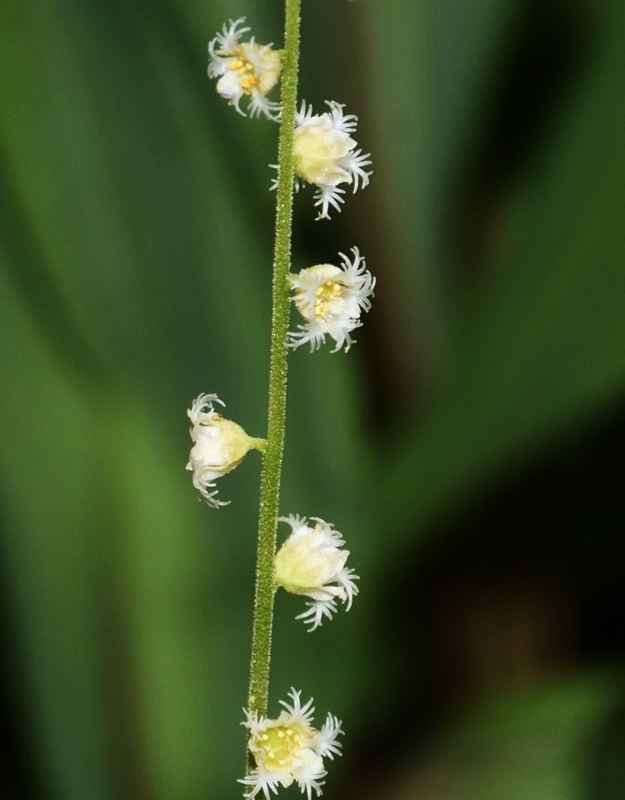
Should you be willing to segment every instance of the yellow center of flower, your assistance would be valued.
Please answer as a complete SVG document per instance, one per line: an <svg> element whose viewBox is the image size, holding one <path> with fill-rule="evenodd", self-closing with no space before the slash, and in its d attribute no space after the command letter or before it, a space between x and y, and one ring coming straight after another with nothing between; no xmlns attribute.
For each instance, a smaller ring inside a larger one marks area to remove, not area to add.
<svg viewBox="0 0 625 800"><path fill-rule="evenodd" d="M318 184L337 185L351 180L348 172L338 164L355 146L356 142L343 132L328 130L322 121L306 124L296 129L294 136L294 163L296 175L309 183Z"/></svg>
<svg viewBox="0 0 625 800"><path fill-rule="evenodd" d="M236 72L241 78L239 84L241 88L245 93L250 94L253 89L258 86L259 80L255 73L255 69L252 63L246 59L237 56L228 63L229 69Z"/></svg>
<svg viewBox="0 0 625 800"><path fill-rule="evenodd" d="M326 281L316 289L315 296L315 315L319 317L324 317L330 312L333 300L341 297L342 293L342 285L336 280L331 279Z"/></svg>
<svg viewBox="0 0 625 800"><path fill-rule="evenodd" d="M269 771L280 771L289 770L293 765L293 759L307 746L305 730L299 725L277 725L257 734L250 743L250 748L255 755L256 761Z"/></svg>

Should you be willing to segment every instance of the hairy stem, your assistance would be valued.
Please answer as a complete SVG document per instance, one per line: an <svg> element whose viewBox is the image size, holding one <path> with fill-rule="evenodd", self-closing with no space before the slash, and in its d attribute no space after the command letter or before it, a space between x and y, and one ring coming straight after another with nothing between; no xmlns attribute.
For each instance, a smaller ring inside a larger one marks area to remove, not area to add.
<svg viewBox="0 0 625 800"><path fill-rule="evenodd" d="M282 93L282 113L280 126L273 282L273 308L272 313L267 443L261 478L255 598L248 709L264 716L267 711L274 600L273 567L276 545L276 519L278 514L280 482L285 431L287 375L287 338L289 314L289 288L288 277L290 269L294 170L293 148L298 75L301 0L285 0L285 48L283 52Z"/></svg>

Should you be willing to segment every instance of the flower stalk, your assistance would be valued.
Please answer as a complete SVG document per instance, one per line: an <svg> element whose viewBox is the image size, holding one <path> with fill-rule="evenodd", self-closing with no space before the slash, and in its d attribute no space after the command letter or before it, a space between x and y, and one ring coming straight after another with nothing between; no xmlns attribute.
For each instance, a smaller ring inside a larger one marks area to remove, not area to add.
<svg viewBox="0 0 625 800"><path fill-rule="evenodd" d="M275 588L273 578L280 482L285 432L287 376L287 340L289 317L289 278L291 254L293 193L294 189L294 137L297 97L299 57L301 0L285 0L285 44L282 56L281 116L279 138L275 239L274 252L267 443L261 478L253 631L248 702L248 712L264 717L267 712Z"/></svg>

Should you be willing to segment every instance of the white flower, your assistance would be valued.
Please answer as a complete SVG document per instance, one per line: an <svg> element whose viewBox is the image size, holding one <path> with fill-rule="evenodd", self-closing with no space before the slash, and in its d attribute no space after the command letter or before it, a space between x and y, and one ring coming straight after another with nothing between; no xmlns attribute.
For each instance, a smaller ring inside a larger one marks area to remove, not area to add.
<svg viewBox="0 0 625 800"><path fill-rule="evenodd" d="M193 402L187 414L191 422L190 434L193 444L186 469L192 472L193 485L208 505L216 508L229 504L216 499L215 480L235 468L252 448L264 452L266 440L251 437L235 422L225 419L214 410L214 403L225 405L215 394L200 394Z"/></svg>
<svg viewBox="0 0 625 800"><path fill-rule="evenodd" d="M309 342L311 351L318 349L328 335L337 343L332 352L337 352L344 347L346 352L354 342L350 332L362 325L360 318L362 311L369 311L376 281L366 267L365 259L360 254L358 248L354 247L350 250L353 257L351 261L345 254L339 253L342 263L340 267L329 264L321 264L304 269L289 277L293 292L292 300L307 324L298 325L298 332L289 332L289 346L295 348Z"/></svg>
<svg viewBox="0 0 625 800"><path fill-rule="evenodd" d="M249 41L240 43L240 38L251 29L242 26L246 18L241 18L234 21L230 20L208 45L209 56L208 75L212 78L219 78L216 88L219 94L230 102L239 113L245 116L245 112L240 108L240 102L245 95L249 98L248 110L251 118L263 114L268 118L275 120L280 109L280 103L268 100L267 95L278 82L282 68L280 52L272 49L272 45L257 45L253 37Z"/></svg>
<svg viewBox="0 0 625 800"><path fill-rule="evenodd" d="M286 788L296 783L302 793L311 800L313 790L318 797L322 794L323 779L327 773L322 759L341 755L341 744L337 737L343 734L341 723L335 716L328 714L321 730L315 729L312 725L314 714L313 699L302 705L300 698L301 692L292 689L289 693L291 703L280 701L283 708L277 720L260 717L244 709L246 718L243 724L249 732L248 746L256 766L239 782L249 787L243 797L252 799L261 792L269 800L271 792L277 794L280 786Z"/></svg>
<svg viewBox="0 0 625 800"><path fill-rule="evenodd" d="M344 199L345 190L341 184L351 185L354 193L360 188L368 185L371 172L365 168L372 164L369 154L364 154L353 137L357 127L357 116L343 113L343 105L333 101L326 101L330 111L314 115L312 108L304 102L296 116L294 139L295 187L298 191L303 183L314 184L318 190L315 196L315 207L321 207L317 219L329 219L330 206L339 211ZM277 183L274 179L271 187L276 189Z"/></svg>
<svg viewBox="0 0 625 800"><path fill-rule="evenodd" d="M277 552L274 564L274 583L292 593L309 597L312 602L307 603L307 610L296 617L309 626L309 633L321 625L326 616L329 620L337 610L337 601L344 603L348 612L351 607L354 596L358 594L358 588L355 582L360 577L345 566L350 553L343 549L345 543L340 532L334 529L332 525L319 518L311 518L315 527L309 527L307 518L291 515L278 520L290 525L292 532Z"/></svg>

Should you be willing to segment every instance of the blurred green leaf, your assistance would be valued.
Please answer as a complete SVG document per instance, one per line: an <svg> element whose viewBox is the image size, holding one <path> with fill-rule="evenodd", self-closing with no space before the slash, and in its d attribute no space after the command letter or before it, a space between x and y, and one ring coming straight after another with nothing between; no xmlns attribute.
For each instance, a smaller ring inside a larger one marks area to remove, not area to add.
<svg viewBox="0 0 625 800"><path fill-rule="evenodd" d="M73 800L87 796L100 800L115 796L114 748L108 702L108 679L102 667L107 654L103 625L99 547L102 535L98 485L98 419L85 397L84 386L69 382L62 369L51 362L22 302L15 296L2 271L0 281L4 307L0 320L0 338L9 345L3 365L0 471L2 488L3 530L2 547L18 635L18 661L23 667L24 694L23 701L33 748L43 767L50 796Z"/></svg>
<svg viewBox="0 0 625 800"><path fill-rule="evenodd" d="M388 354L404 372L412 373L417 363L431 382L441 370L446 356L451 311L447 270L443 255L448 237L445 217L453 168L457 167L462 149L476 132L483 101L484 84L497 66L501 48L505 45L508 26L519 3L502 0L482 0L478 3L464 4L446 0L437 3L400 1L389 3L369 3L366 19L366 47L364 53L372 79L367 96L365 120L373 130L372 150L375 158L375 181L378 210L382 220L375 234L384 238L376 246L381 270L377 301L386 307L386 315L399 330L386 333L395 352ZM400 319L393 311L402 308Z"/></svg>
<svg viewBox="0 0 625 800"><path fill-rule="evenodd" d="M405 529L423 525L454 494L475 489L486 476L533 451L538 443L587 418L622 392L625 374L623 298L625 294L625 235L619 218L625 169L622 142L625 131L625 112L610 101L622 85L622 46L625 36L623 7L613 6L579 91L571 98L539 173L508 211L508 233L499 249L498 264L460 331L449 382L432 401L430 411L410 433L404 431L400 452L383 487L379 509L384 511L384 524ZM396 498L406 498L407 502L391 502Z"/></svg>
<svg viewBox="0 0 625 800"><path fill-rule="evenodd" d="M532 690L494 698L478 711L468 713L450 730L444 733L435 753L410 776L401 780L402 787L391 795L399 800L463 800L468 797L478 800L529 800L565 800L596 797L593 792L587 793L588 778L593 768L593 746L620 695L621 676L596 675L557 682Z"/></svg>

